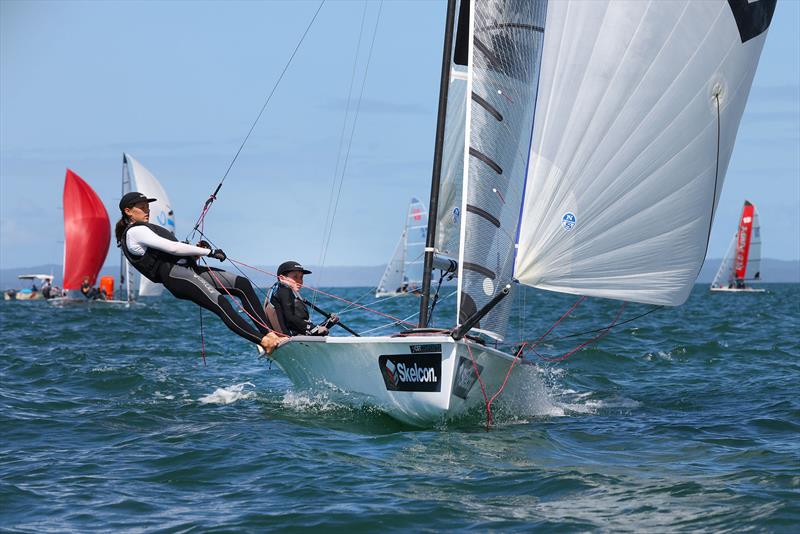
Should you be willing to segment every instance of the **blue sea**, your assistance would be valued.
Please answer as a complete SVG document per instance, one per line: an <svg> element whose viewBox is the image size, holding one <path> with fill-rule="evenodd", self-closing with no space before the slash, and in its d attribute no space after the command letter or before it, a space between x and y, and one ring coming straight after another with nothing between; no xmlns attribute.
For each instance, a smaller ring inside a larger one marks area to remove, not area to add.
<svg viewBox="0 0 800 534"><path fill-rule="evenodd" d="M609 335L562 360L553 362L596 334L571 335L607 326L619 313L619 303L597 299L586 300L559 325L518 370L531 375L532 394L497 406L493 426L486 428L485 409L426 428L406 427L369 406L351 406L325 391L296 391L278 366L258 357L254 348L232 334L212 315L204 313L202 341L198 308L167 295L129 309L94 307L55 308L44 302L0 302L0 532L256 532L325 529L354 532L470 530L480 532L691 531L798 532L800 518L800 285L772 285L762 294L712 294L699 285L683 307L661 309L613 329ZM527 289L517 292L508 338L514 341L539 338L574 302L575 297ZM375 304L366 287L330 290L399 318L413 315L418 299L406 297ZM379 327L389 320L325 297L319 301L358 331ZM450 300L437 306L436 319L446 325L453 312ZM627 305L620 321L648 312L648 305Z"/></svg>

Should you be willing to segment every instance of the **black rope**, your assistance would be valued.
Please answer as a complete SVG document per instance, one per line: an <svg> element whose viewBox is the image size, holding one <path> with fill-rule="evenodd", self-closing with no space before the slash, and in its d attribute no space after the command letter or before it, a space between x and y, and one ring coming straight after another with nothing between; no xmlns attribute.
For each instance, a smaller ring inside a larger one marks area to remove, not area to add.
<svg viewBox="0 0 800 534"><path fill-rule="evenodd" d="M428 316L426 327L432 323L433 319L433 314L437 303L439 299L439 293L444 279L447 273L446 271L442 270L434 296L432 300Z"/></svg>
<svg viewBox="0 0 800 534"><path fill-rule="evenodd" d="M713 194L711 201L711 211L708 230L706 247L704 257L707 255L709 245L715 211L716 195L718 185L719 173L720 150L721 138L721 119L720 112L719 93L714 95L716 104L717 118L717 130L716 153L715 176ZM699 268L702 269L702 262ZM698 276L700 271L698 270Z"/></svg>
<svg viewBox="0 0 800 534"><path fill-rule="evenodd" d="M647 311L630 319L620 322L616 323L613 325L591 330L568 335L556 338L553 338L549 341L556 341L580 336L593 333L597 333L603 331L610 330L617 327L630 322L634 321L663 308L665 306L657 306Z"/></svg>
<svg viewBox="0 0 800 534"><path fill-rule="evenodd" d="M204 208L204 212L196 224L191 235L198 231L199 226L207 210L216 198L217 194L252 133L288 69L291 63L313 24L326 0L322 0L296 46L260 110L256 118L253 122L249 130L215 190L206 202Z"/></svg>

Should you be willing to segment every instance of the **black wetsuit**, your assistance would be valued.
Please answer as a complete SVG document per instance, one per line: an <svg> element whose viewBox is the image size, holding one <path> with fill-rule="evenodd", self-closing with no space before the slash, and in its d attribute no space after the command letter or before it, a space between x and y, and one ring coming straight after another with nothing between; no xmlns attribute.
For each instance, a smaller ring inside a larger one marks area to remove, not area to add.
<svg viewBox="0 0 800 534"><path fill-rule="evenodd" d="M274 307L283 332L292 335L308 335L314 325L311 323L309 313L305 303L299 299L293 290L282 283L277 283L277 289L273 291L270 301Z"/></svg>
<svg viewBox="0 0 800 534"><path fill-rule="evenodd" d="M260 344L261 339L270 331L266 326L268 322L258 297L248 279L220 269L197 265L192 256L183 256L148 247L144 256L133 255L128 248L126 240L128 230L136 226L146 226L158 236L173 242L178 241L172 233L156 225L145 223L139 223L128 226L119 245L133 266L152 281L162 283L176 298L189 300L217 315L231 331L253 343ZM244 310L249 314L252 323L241 316L225 296L229 294L240 299Z"/></svg>

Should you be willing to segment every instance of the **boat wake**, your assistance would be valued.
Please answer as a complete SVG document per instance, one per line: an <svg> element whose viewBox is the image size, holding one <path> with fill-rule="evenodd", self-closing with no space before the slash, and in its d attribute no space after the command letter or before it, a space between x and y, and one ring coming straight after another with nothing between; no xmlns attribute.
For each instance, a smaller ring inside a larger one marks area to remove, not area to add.
<svg viewBox="0 0 800 534"><path fill-rule="evenodd" d="M252 399L256 397L255 391L247 391L244 389L248 386L255 388L255 384L248 382L243 383L237 384L226 387L218 388L212 393L197 400L202 404L211 404L226 405L231 404L241 399Z"/></svg>

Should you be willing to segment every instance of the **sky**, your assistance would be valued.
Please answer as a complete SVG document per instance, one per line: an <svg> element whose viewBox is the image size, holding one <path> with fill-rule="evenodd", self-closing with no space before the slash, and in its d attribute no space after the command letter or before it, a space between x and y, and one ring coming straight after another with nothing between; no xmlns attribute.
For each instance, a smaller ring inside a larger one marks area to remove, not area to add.
<svg viewBox="0 0 800 534"><path fill-rule="evenodd" d="M204 203L225 172L319 4L315 2L49 2L0 0L0 269L61 262L63 253L62 193L65 170L70 167L97 191L114 222L118 216L123 151L132 155L159 179L172 198L179 238L186 238ZM290 258L309 264L320 264L327 238L325 221L331 202L338 202L324 259L326 265L376 265L388 262L401 232L410 197L429 198L445 1L329 1L324 5L251 136L231 170L205 222L209 236L232 257L251 264L274 265ZM708 258L722 258L734 232L744 198L758 205L761 219L764 257L791 260L800 258L800 1L779 0L741 124L711 236ZM364 92L339 193L333 179L342 168L341 132L353 129L353 114L345 121L351 79L355 97ZM112 246L107 265L119 265L117 249ZM368 69L367 56L375 34Z"/></svg>

